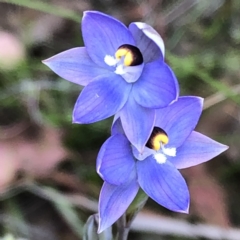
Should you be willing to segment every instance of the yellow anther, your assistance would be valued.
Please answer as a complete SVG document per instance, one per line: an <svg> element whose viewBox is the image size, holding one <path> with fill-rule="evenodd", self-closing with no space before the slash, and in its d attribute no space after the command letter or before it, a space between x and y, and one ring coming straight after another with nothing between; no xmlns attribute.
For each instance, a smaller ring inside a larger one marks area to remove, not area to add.
<svg viewBox="0 0 240 240"><path fill-rule="evenodd" d="M134 56L133 56L132 52L128 51L126 55L125 56L124 61L124 65L127 66L131 66L134 60Z"/></svg>
<svg viewBox="0 0 240 240"><path fill-rule="evenodd" d="M154 127L153 131L146 145L148 147L152 149L157 151L160 150L161 146L166 144L170 141L169 140L167 133L162 129L158 127Z"/></svg>
<svg viewBox="0 0 240 240"><path fill-rule="evenodd" d="M127 66L135 66L139 65L143 63L143 59L142 55L140 51L137 47L127 44L123 44L125 45L120 46L116 52L115 54L115 58L119 60L122 58L124 58L123 61L124 65Z"/></svg>
<svg viewBox="0 0 240 240"><path fill-rule="evenodd" d="M115 56L117 59L121 59L122 57L126 56L126 55L129 51L129 50L125 48L121 48L117 50L115 54Z"/></svg>
<svg viewBox="0 0 240 240"><path fill-rule="evenodd" d="M125 48L120 48L120 50L119 48L115 54L115 57L118 59L122 59L120 58L124 57L124 61L123 61L125 66L130 66L133 62L134 59L133 54L129 49Z"/></svg>
<svg viewBox="0 0 240 240"><path fill-rule="evenodd" d="M161 133L157 135L152 139L152 148L157 151L161 148L161 144L165 145L166 144L167 144L169 140L167 135L166 135L162 133Z"/></svg>

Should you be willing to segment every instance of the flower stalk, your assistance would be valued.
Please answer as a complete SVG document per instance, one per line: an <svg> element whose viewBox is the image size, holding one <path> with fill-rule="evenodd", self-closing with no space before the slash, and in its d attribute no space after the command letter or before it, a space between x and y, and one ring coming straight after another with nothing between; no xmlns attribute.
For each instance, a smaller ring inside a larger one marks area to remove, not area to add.
<svg viewBox="0 0 240 240"><path fill-rule="evenodd" d="M121 216L117 222L117 228L118 232L117 236L117 240L126 240L128 239L129 229L130 231L130 226L126 226L128 225L127 223L126 214L126 213L122 215L124 216Z"/></svg>

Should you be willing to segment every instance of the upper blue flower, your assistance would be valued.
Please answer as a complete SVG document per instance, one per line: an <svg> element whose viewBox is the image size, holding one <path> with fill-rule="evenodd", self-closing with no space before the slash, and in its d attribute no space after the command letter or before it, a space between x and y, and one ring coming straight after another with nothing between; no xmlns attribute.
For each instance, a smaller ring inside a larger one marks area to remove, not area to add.
<svg viewBox="0 0 240 240"><path fill-rule="evenodd" d="M199 119L202 109L202 99L197 97L180 97L178 101L167 107L162 109L156 110L156 120L154 129L149 139L143 152L140 153L128 140L123 133L120 121L115 121L112 130L112 135L103 145L99 153L97 161L97 170L99 174L105 181L100 194L99 207L99 214L100 218L99 229L99 233L114 223L126 210L136 195L140 187L144 190L147 195L161 205L173 211L182 212L187 213L189 208L189 192L185 180L177 169L181 169L193 166L209 160L229 148L197 132L193 131Z"/></svg>
<svg viewBox="0 0 240 240"><path fill-rule="evenodd" d="M129 140L137 149L142 150L147 141L155 124L155 109L165 107L177 99L179 90L177 81L175 75L169 67L164 61L164 45L162 39L159 35L153 28L146 24L141 22L131 23L128 28L116 19L102 13L94 11L85 11L82 21L82 33L85 47L79 47L68 50L54 56L44 61L44 63L60 76L72 82L85 86L76 102L73 113L73 123L92 123L109 117L117 113L121 120L123 128Z"/></svg>

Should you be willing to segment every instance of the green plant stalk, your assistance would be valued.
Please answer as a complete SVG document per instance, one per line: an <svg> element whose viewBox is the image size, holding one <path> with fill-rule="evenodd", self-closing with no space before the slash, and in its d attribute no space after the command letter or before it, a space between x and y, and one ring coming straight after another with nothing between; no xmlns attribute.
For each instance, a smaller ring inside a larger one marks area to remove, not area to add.
<svg viewBox="0 0 240 240"><path fill-rule="evenodd" d="M129 229L130 231L130 226L127 227L127 225L126 212L124 215L120 217L121 218L117 221L117 225L118 231L117 240L126 240L128 239Z"/></svg>

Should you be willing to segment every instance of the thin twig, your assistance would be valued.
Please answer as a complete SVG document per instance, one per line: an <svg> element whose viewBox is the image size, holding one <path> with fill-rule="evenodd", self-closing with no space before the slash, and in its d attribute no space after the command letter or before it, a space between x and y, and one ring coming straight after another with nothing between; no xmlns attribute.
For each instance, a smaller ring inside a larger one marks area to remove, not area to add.
<svg viewBox="0 0 240 240"><path fill-rule="evenodd" d="M194 238L198 238L200 237L208 239L217 240L223 239L228 240L240 240L240 230L232 228L223 228L219 226L216 226L204 224L192 224L180 219L176 219L164 217L152 213L140 212L133 223L131 230L139 232L152 233L163 235L168 235L181 237Z"/></svg>
<svg viewBox="0 0 240 240"><path fill-rule="evenodd" d="M183 1L182 1L178 4L175 5L168 14L165 15L164 20L164 24L167 25L169 24L181 16L186 14L187 10L188 11L194 6L198 3L198 0L185 0Z"/></svg>
<svg viewBox="0 0 240 240"><path fill-rule="evenodd" d="M206 98L204 102L204 106L203 108L204 110L209 108L216 104L218 104L218 103L223 101L227 99L227 96L224 94L220 92L216 93ZM237 95L238 94L240 94L240 84L236 85L230 88L231 92Z"/></svg>

